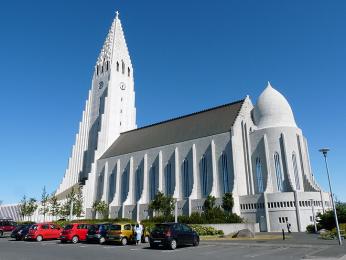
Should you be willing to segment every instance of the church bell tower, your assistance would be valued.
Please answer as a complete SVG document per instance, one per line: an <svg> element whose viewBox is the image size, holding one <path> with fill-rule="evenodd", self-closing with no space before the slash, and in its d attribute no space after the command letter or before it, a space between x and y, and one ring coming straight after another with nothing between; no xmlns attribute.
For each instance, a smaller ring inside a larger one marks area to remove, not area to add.
<svg viewBox="0 0 346 260"><path fill-rule="evenodd" d="M79 185L83 185L84 202L86 207L90 207L94 194L96 162L100 157L119 136L121 132L127 131L136 128L136 116L134 82L134 73L124 34L118 11L115 16L97 60L94 70L91 87L79 127L79 131L76 138L64 177L56 193L59 199L64 199L71 189Z"/></svg>

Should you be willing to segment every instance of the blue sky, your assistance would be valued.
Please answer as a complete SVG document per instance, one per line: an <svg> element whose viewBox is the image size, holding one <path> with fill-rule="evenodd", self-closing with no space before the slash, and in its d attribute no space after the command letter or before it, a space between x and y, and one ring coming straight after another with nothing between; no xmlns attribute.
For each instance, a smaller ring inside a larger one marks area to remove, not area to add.
<svg viewBox="0 0 346 260"><path fill-rule="evenodd" d="M137 115L137 125L141 126L240 99L248 95L255 101L269 80L275 88L285 95L292 107L297 123L309 141L310 155L314 174L321 185L327 189L327 180L322 156L317 151L322 146L330 147L329 161L334 189L338 199L346 201L345 177L346 111L343 99L346 95L346 1L277 1L219 0L215 1L195 0L176 0L172 1L152 0L113 1L69 0L33 1L13 0L0 4L0 83L1 91L0 114L2 121L0 129L0 199L5 203L15 203L25 195L39 198L44 184L49 192L54 191L62 179L91 82L93 67L115 13L119 9L134 68Z"/></svg>

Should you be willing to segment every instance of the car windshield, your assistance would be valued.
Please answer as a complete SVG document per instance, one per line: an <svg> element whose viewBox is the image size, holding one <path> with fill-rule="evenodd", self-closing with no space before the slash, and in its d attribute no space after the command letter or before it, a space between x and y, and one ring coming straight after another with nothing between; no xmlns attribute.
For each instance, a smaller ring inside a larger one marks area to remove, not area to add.
<svg viewBox="0 0 346 260"><path fill-rule="evenodd" d="M111 225L111 230L116 230L117 231L121 230L121 225Z"/></svg>
<svg viewBox="0 0 346 260"><path fill-rule="evenodd" d="M73 228L73 225L69 224L65 226L64 229L65 230L69 230Z"/></svg>
<svg viewBox="0 0 346 260"><path fill-rule="evenodd" d="M170 226L170 225L161 224L157 224L153 229L154 232L165 232L169 230Z"/></svg>

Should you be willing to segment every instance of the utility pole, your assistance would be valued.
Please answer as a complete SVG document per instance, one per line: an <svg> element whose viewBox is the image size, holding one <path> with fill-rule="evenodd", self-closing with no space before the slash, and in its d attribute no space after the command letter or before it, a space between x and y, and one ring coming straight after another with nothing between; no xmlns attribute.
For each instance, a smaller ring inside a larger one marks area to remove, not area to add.
<svg viewBox="0 0 346 260"><path fill-rule="evenodd" d="M340 236L340 231L337 214L335 205L333 195L332 189L329 172L327 160L327 153L331 150L327 148L323 148L319 150L323 155L325 160L325 164L327 173L329 186L333 209L334 211L335 220L337 232L339 243L340 247L342 245L341 234Z"/></svg>

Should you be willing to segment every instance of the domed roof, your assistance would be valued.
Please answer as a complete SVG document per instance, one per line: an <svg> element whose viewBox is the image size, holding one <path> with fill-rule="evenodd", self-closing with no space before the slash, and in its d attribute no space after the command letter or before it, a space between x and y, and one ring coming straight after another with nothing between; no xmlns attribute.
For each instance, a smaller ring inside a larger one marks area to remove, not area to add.
<svg viewBox="0 0 346 260"><path fill-rule="evenodd" d="M288 102L284 96L279 92L272 87L268 81L268 85L258 98L257 103L254 108L254 115L253 113L255 123L259 128L280 127L284 126L289 127L297 127L293 114L292 110Z"/></svg>

